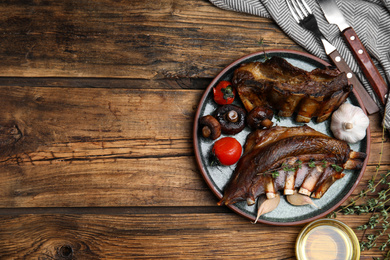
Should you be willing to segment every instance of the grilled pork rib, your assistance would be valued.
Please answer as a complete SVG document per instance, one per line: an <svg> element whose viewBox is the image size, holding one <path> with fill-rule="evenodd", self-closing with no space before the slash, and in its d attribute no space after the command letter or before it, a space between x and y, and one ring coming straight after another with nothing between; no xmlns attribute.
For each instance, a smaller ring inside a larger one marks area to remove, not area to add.
<svg viewBox="0 0 390 260"><path fill-rule="evenodd" d="M362 167L366 154L352 151L347 143L330 137L315 130L306 125L297 127L288 127L274 126L269 129L257 130L248 136L243 155L237 164L232 177L225 190L224 195L219 204L232 204L239 201L246 200L249 204L253 204L258 196L265 193L270 199L279 190L283 190L286 195L292 194L295 189L299 188L299 192L319 199L336 180L343 177L342 169L357 169Z"/></svg>
<svg viewBox="0 0 390 260"><path fill-rule="evenodd" d="M308 123L315 116L317 122L323 122L330 116L332 112L340 106L348 96L352 89L352 85L349 85L346 75L337 70L326 67L325 69L316 69L310 72L303 70L292 65L282 58L275 56L264 62L253 62L241 65L238 69L235 70L232 82L236 87L239 95L247 111L249 112L256 107L271 107L279 111L278 114L283 117L291 117L295 111L297 114L295 121Z"/></svg>

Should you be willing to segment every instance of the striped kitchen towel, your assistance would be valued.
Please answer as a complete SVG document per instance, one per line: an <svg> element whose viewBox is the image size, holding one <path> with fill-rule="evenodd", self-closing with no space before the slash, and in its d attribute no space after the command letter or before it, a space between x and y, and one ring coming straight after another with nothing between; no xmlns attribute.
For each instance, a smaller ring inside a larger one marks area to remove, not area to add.
<svg viewBox="0 0 390 260"><path fill-rule="evenodd" d="M337 4L345 16L346 19L355 30L364 45L384 78L389 84L390 80L390 0L336 0ZM290 13L285 0L210 0L211 3L220 8L232 11L236 11L273 19L284 32L298 44L312 54L324 60L329 61L320 42L316 39L312 33L304 29L297 24ZM317 19L320 29L328 40L334 45L344 58L350 67L357 75L369 93L381 108L381 111L384 116L383 123L388 130L390 129L390 102L388 101L385 107L380 104L358 65L341 36L337 26L328 23L325 18L316 0L306 0Z"/></svg>

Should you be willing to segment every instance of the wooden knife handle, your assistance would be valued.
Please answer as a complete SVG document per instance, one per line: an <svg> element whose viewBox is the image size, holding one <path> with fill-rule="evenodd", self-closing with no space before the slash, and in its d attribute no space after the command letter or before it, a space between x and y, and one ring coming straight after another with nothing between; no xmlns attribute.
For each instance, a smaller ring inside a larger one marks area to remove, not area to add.
<svg viewBox="0 0 390 260"><path fill-rule="evenodd" d="M385 97L388 91L388 88L384 80L375 66L367 51L364 47L353 28L347 28L343 33L344 37L351 50L363 71L363 72L382 104L385 104Z"/></svg>
<svg viewBox="0 0 390 260"><path fill-rule="evenodd" d="M368 93L364 87L345 61L337 50L336 50L329 54L329 56L338 69L342 72L345 72L347 77L350 84L352 84L355 90L359 96L362 101L365 108L368 114L372 114L378 112L379 108L375 102L372 98Z"/></svg>

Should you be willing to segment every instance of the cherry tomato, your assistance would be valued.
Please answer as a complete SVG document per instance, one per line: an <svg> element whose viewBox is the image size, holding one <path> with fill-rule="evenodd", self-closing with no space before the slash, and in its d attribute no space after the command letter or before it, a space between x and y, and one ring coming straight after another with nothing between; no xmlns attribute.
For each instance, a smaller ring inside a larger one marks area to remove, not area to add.
<svg viewBox="0 0 390 260"><path fill-rule="evenodd" d="M218 104L221 105L230 104L234 101L236 93L236 91L232 85L229 81L220 81L217 85L217 86L213 88L214 97L214 101Z"/></svg>
<svg viewBox="0 0 390 260"><path fill-rule="evenodd" d="M218 160L222 165L232 165L234 164L240 159L242 151L242 147L240 143L234 138L230 137L223 137L215 142L214 147L213 145L212 152L213 154Z"/></svg>

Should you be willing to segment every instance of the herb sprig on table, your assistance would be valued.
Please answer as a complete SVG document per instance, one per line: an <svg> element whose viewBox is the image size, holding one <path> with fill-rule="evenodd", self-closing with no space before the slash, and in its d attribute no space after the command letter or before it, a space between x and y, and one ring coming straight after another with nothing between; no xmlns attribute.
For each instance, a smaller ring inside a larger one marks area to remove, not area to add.
<svg viewBox="0 0 390 260"><path fill-rule="evenodd" d="M360 251L369 250L375 247L378 247L380 251L388 251L384 256L384 260L390 260L390 214L389 216L390 208L388 204L390 200L390 170L385 173L379 173L382 159L385 139L385 128L383 128L381 144L381 150L379 154L379 161L376 167L375 173L368 182L366 187L359 194L352 198L349 204L340 208L329 216L330 217L336 218L339 213L346 215L350 215L354 214L358 215L367 214L371 214L368 221L364 224L358 227L357 230L363 230L363 234L360 240ZM378 243L378 239L382 237L386 235L385 242ZM381 258L372 258L375 260L379 260Z"/></svg>
<svg viewBox="0 0 390 260"><path fill-rule="evenodd" d="M268 60L267 54L264 48L264 38L260 38L260 39L257 43L263 48L264 56L265 61Z"/></svg>

